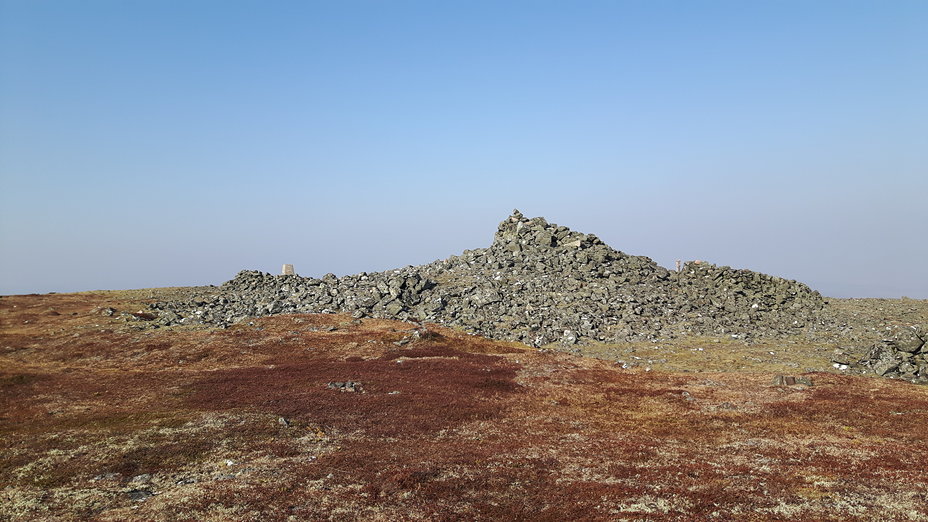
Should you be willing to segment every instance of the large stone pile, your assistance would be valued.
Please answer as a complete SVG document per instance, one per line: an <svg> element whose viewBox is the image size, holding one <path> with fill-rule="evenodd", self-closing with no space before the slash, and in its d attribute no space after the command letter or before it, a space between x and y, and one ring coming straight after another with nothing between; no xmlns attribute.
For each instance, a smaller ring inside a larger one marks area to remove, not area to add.
<svg viewBox="0 0 928 522"><path fill-rule="evenodd" d="M928 331L923 327L897 327L888 327L888 330L882 340L874 344L863 357L857 357L842 350L836 350L832 360L840 369L853 368L859 370L869 370L879 376L902 379L919 383L928 383L928 335Z"/></svg>
<svg viewBox="0 0 928 522"><path fill-rule="evenodd" d="M553 342L572 343L584 340L617 341L665 338L688 334L776 337L798 334L814 320L824 304L820 295L801 283L744 270L692 262L678 272L667 271L646 257L628 255L613 249L593 235L579 233L540 218L528 219L516 211L499 225L492 246L424 265L376 273L365 273L340 277L329 274L320 279L292 275L278 276L246 270L221 286L218 295L208 300L196 302L167 302L154 304L162 324L205 323L226 326L249 317L286 313L342 312L356 315L435 322L498 339L518 341L537 346Z"/></svg>

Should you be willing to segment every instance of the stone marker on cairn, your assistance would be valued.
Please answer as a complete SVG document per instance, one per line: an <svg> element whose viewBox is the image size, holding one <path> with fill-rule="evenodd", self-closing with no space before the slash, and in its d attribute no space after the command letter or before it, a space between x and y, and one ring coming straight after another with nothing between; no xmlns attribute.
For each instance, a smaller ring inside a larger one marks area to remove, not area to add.
<svg viewBox="0 0 928 522"><path fill-rule="evenodd" d="M294 275L294 269L292 264L283 264L282 269L282 275Z"/></svg>

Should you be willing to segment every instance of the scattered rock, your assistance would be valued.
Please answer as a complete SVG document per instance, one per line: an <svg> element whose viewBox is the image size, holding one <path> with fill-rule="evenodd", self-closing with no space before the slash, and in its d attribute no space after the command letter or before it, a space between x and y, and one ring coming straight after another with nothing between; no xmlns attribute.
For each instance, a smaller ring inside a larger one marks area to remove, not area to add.
<svg viewBox="0 0 928 522"><path fill-rule="evenodd" d="M331 382L327 383L327 388L337 390L341 392L353 392L362 393L363 391L362 383L358 382L348 381L346 382Z"/></svg>
<svg viewBox="0 0 928 522"><path fill-rule="evenodd" d="M135 483L147 483L151 481L152 477L151 475L146 473L147 474L142 474L135 476L131 478L130 482Z"/></svg>
<svg viewBox="0 0 928 522"><path fill-rule="evenodd" d="M393 343L399 346L402 346L419 341L433 339L437 339L441 337L440 335L424 327L417 327L408 334L398 341Z"/></svg>
<svg viewBox="0 0 928 522"><path fill-rule="evenodd" d="M779 375L773 378L773 386L792 386L796 385L813 386L812 378L805 376L798 376L800 377Z"/></svg>
<svg viewBox="0 0 928 522"><path fill-rule="evenodd" d="M862 361L857 362L857 366L867 369L880 376L906 380L920 384L928 383L928 355L925 351L926 347L926 335L921 327L897 327L889 327L883 340L874 344Z"/></svg>
<svg viewBox="0 0 928 522"><path fill-rule="evenodd" d="M897 351L908 353L918 353L925 344L925 339L919 336L916 328L912 327L895 329L889 341Z"/></svg>
<svg viewBox="0 0 928 522"><path fill-rule="evenodd" d="M831 361L838 365L850 365L856 362L853 356L840 349L836 349L833 353Z"/></svg>
<svg viewBox="0 0 928 522"><path fill-rule="evenodd" d="M133 313L129 314L132 319L138 321L151 321L155 320L158 316L152 313L144 311L133 312Z"/></svg>
<svg viewBox="0 0 928 522"><path fill-rule="evenodd" d="M134 489L127 492L127 494L131 500L136 501L143 501L155 494L151 491L146 489Z"/></svg>

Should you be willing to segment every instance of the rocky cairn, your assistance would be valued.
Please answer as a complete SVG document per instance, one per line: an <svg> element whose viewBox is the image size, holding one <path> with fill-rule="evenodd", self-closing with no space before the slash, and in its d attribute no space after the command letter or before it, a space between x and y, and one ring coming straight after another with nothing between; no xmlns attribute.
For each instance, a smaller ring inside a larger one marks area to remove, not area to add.
<svg viewBox="0 0 928 522"><path fill-rule="evenodd" d="M499 225L492 245L428 264L375 273L363 273L341 277L330 274L317 278L243 271L220 287L218 294L205 301L152 303L161 325L204 324L227 326L251 317L290 313L348 313L357 318L370 317L433 322L489 337L539 346L555 342L567 344L590 341L617 342L669 338L685 335L729 335L737 338L799 335L813 322L824 305L822 297L804 284L755 272L696 262L687 262L679 272L666 270L647 257L629 255L611 248L594 235L579 233L540 218L526 218L517 210Z"/></svg>

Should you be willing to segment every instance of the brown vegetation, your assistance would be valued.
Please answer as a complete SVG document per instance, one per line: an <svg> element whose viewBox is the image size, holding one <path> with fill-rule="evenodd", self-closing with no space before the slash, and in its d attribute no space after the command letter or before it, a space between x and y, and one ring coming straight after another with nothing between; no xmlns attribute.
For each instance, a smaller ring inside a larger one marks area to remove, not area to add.
<svg viewBox="0 0 928 522"><path fill-rule="evenodd" d="M101 293L0 297L0 438L5 449L0 460L0 518L76 520L298 520L307 519L706 520L928 520L928 448L928 389L901 382L810 372L814 386L773 386L768 368L743 368L735 373L696 371L675 373L622 368L613 362L499 343L428 325L437 334L397 346L414 324L331 315L277 316L218 330L189 328L140 329L146 317L106 315L106 307L131 313L144 309L144 294ZM328 384L348 381L360 383L353 393ZM738 349L720 342L714 350Z"/></svg>

